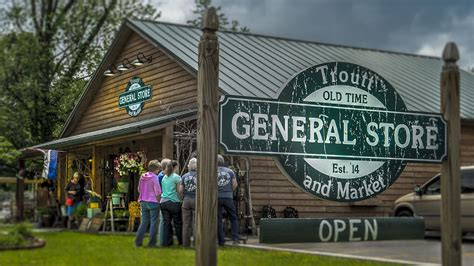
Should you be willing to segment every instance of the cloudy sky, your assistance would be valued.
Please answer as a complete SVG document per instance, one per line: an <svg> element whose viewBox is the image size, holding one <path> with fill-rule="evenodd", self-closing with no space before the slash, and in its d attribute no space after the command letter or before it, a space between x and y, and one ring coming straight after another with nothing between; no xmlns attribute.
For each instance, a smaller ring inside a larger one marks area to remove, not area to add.
<svg viewBox="0 0 474 266"><path fill-rule="evenodd" d="M284 37L328 43L428 55L441 56L442 50L447 41L456 41L462 58L459 63L464 69L474 67L474 0L468 0L332 0L214 0L213 5L220 6L229 19L236 19L244 26L250 28L252 33ZM193 18L194 0L149 0L163 13L160 20L184 24L188 20Z"/></svg>

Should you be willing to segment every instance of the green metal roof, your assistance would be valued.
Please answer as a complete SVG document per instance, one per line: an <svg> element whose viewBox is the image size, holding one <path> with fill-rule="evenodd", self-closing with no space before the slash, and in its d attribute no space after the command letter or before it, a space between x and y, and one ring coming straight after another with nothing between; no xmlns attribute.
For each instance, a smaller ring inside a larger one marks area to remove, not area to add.
<svg viewBox="0 0 474 266"><path fill-rule="evenodd" d="M149 119L127 124L104 129L85 133L59 139L44 143L24 149L24 153L28 153L28 150L43 149L56 149L63 148L89 143L95 141L110 139L111 138L124 136L136 133L141 133L141 131L149 128L154 127L179 119L191 117L196 115L197 110L187 110L169 114L155 118Z"/></svg>
<svg viewBox="0 0 474 266"><path fill-rule="evenodd" d="M443 62L440 58L376 50L326 44L250 34L227 32L218 32L220 47L219 86L225 94L271 98L276 98L277 91L294 75L302 70L314 65L332 61L341 61L359 64L376 72L389 81L400 94L409 110L440 113L440 74ZM181 62L191 70L196 72L198 67L198 51L197 47L202 33L200 29L188 26L157 22L137 20L133 20L126 23L133 29L146 37ZM474 97L474 75L462 70L461 77L461 117L469 120L474 119L474 106L471 101Z"/></svg>

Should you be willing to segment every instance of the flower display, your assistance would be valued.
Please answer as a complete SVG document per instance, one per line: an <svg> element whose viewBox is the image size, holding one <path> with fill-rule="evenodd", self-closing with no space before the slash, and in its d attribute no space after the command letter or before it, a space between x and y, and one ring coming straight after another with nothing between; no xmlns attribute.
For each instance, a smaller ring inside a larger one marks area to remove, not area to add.
<svg viewBox="0 0 474 266"><path fill-rule="evenodd" d="M120 176L124 176L128 175L129 172L141 172L143 168L142 163L142 157L140 153L124 153L126 154L122 154L114 160L114 166L115 170L119 173Z"/></svg>

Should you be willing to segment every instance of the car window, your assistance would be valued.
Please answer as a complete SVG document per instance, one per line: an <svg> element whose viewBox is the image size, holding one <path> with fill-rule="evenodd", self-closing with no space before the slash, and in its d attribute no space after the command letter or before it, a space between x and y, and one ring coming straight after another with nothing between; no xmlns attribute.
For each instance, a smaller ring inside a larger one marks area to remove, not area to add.
<svg viewBox="0 0 474 266"><path fill-rule="evenodd" d="M424 194L430 195L434 195L439 194L441 193L440 186L440 177L436 178L431 182L424 187Z"/></svg>
<svg viewBox="0 0 474 266"><path fill-rule="evenodd" d="M468 171L463 171L461 177L461 193L474 193L474 170L466 170Z"/></svg>

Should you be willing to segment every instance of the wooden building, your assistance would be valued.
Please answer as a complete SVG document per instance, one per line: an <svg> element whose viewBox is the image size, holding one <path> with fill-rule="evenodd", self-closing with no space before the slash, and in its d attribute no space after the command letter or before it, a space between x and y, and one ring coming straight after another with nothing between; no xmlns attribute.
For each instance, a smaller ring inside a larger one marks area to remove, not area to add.
<svg viewBox="0 0 474 266"><path fill-rule="evenodd" d="M94 190L103 195L110 193L113 175L113 159L122 152L143 152L148 159L174 157L178 152L179 126L187 123L188 128L195 122L197 110L197 47L201 33L200 29L187 26L159 22L128 20L121 27L115 40L91 79L69 117L58 139L32 148L60 149L59 184L62 191L67 179L72 176L71 164L73 160L81 160L90 170L94 183ZM250 34L218 32L220 46L219 87L222 94L272 98L288 79L307 67L329 61L341 61L355 63L376 71L391 83L400 94L410 111L439 112L439 84L442 62L440 58L295 40ZM264 205L268 204L276 208L278 217L287 205L297 209L302 217L386 216L391 214L393 203L396 198L412 191L416 184L421 184L441 170L440 166L432 164L408 164L401 176L388 190L368 200L354 203L340 203L317 199L294 186L280 171L271 157L253 157L227 158L234 163L240 163L242 170L249 170L251 204L258 219ZM461 112L462 122L461 165L474 164L474 106L471 101L474 97L474 75L463 71L461 75ZM137 116L130 116L124 108L119 108L119 97L133 77L140 77L146 85L152 85L152 97L142 105L142 110ZM116 70L123 63L128 70ZM141 66L132 66L133 61L144 64Z"/></svg>

